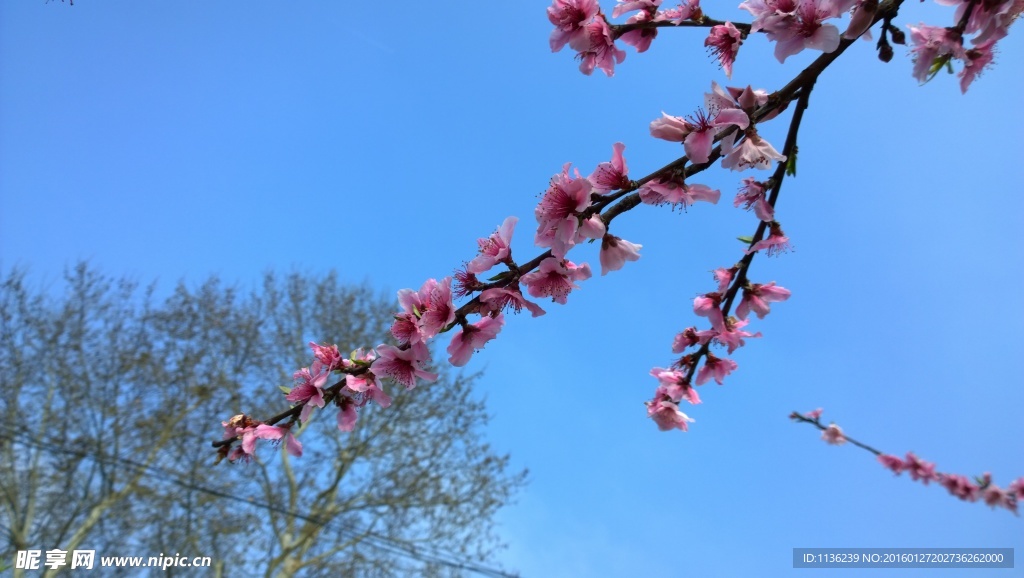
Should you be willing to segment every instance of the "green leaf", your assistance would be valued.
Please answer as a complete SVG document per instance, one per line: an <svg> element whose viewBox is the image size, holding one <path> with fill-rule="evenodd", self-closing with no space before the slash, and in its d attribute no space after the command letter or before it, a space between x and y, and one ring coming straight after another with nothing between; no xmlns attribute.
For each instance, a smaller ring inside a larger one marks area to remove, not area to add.
<svg viewBox="0 0 1024 578"><path fill-rule="evenodd" d="M737 237L737 239L745 244L751 244L753 241L753 237L749 236L741 236Z"/></svg>
<svg viewBox="0 0 1024 578"><path fill-rule="evenodd" d="M796 176L797 155L798 151L798 147L795 145L792 152L787 159L786 164L785 174L789 176Z"/></svg>
<svg viewBox="0 0 1024 578"><path fill-rule="evenodd" d="M950 56L949 55L945 55L936 58L932 63L929 69L927 79L924 81L927 82L931 80L945 67L949 73L953 73Z"/></svg>
<svg viewBox="0 0 1024 578"><path fill-rule="evenodd" d="M291 393L292 389L292 388L284 386L278 386L281 391L286 395Z"/></svg>

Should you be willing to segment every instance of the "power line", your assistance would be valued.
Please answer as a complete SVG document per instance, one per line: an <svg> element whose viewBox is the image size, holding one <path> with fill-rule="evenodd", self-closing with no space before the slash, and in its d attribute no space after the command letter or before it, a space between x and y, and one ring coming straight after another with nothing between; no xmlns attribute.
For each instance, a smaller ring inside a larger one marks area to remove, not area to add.
<svg viewBox="0 0 1024 578"><path fill-rule="evenodd" d="M231 500L296 518L330 529L336 520L324 520L313 515L290 511L270 503L247 499L215 489L185 481L181 475L166 469L141 463L122 456L106 456L96 452L70 448L41 440L25 432L3 428L7 431L0 431L0 438L27 444L51 453L60 453L89 459L109 465L122 465L130 467L145 475L188 489ZM429 547L417 548L369 530L359 531L341 527L332 528L343 536L356 539L356 543L365 543L370 546L399 556L416 560L421 562L438 564L454 569L467 571L495 578L518 578L517 574L510 574L498 569L459 559L456 554Z"/></svg>

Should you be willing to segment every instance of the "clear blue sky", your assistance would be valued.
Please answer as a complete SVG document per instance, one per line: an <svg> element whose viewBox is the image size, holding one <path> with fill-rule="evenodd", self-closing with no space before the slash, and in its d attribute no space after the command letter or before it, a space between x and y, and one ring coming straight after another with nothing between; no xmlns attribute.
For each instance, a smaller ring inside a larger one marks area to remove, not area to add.
<svg viewBox="0 0 1024 578"><path fill-rule="evenodd" d="M531 471L531 483L501 516L502 562L528 576L760 576L848 574L790 568L793 547L1014 547L1024 556L1024 522L1009 513L952 499L943 489L893 477L861 449L826 446L812 427L789 422L789 411L821 408L849 434L891 453L915 452L945 471L974 475L990 469L1001 486L1024 474L1024 391L1019 364L1024 343L1018 292L1024 281L1021 113L1023 43L1020 24L1001 45L996 64L963 96L953 76L918 87L902 46L891 64L880 64L867 41L851 49L817 84L801 135L799 177L785 183L777 209L795 252L754 262L751 277L789 287L794 296L750 327L765 334L733 355L740 368L723 386L703 385L690 433L659 432L643 412L656 384L647 371L670 363L672 335L695 322L691 298L713 288L709 271L739 259L737 236L753 232L753 217L730 206L741 176L715 168L696 180L723 190L719 206L699 205L683 213L643 206L615 221L613 233L643 245L642 260L589 282L542 318L516 317L469 367L488 371L482 389L495 416L489 438ZM629 53L613 78L580 75L570 53L550 54L545 2L479 3L394 2L375 6L340 2L234 3L22 0L0 4L0 264L27 265L38 282L58 282L63 268L85 258L106 273L159 281L166 292L179 279L197 283L213 273L247 288L267 269L339 270L342 278L394 291L450 274L507 215L520 216L513 254L532 258L533 207L552 174L570 160L586 175L622 140L633 176L644 175L678 156L679 146L650 138L647 124L662 113L690 115L713 80L727 80L702 49L704 30L665 30L647 54ZM732 83L776 90L818 53L802 53L779 66L762 37L743 46ZM951 24L951 10L908 1L897 23ZM731 4L707 3L710 16L742 19ZM788 113L763 131L781 148ZM570 255L598 267L595 244ZM889 570L878 575L919 576L925 572Z"/></svg>

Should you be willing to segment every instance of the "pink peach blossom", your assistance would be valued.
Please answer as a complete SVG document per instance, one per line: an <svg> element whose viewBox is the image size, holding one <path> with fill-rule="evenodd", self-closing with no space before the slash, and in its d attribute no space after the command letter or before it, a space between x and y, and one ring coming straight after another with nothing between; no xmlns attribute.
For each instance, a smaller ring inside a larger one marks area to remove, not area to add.
<svg viewBox="0 0 1024 578"><path fill-rule="evenodd" d="M832 445L840 445L847 442L847 440L840 427L834 424L830 424L823 432L822 437L823 440Z"/></svg>
<svg viewBox="0 0 1024 578"><path fill-rule="evenodd" d="M790 246L788 237L786 237L780 226L777 222L773 222L770 226L770 232L769 237L756 243L750 248L745 251L748 254L765 249L767 256L772 256L789 250Z"/></svg>
<svg viewBox="0 0 1024 578"><path fill-rule="evenodd" d="M1007 488L1008 493L1012 495L1019 501L1024 501L1024 477L1020 477L1009 484Z"/></svg>
<svg viewBox="0 0 1024 578"><path fill-rule="evenodd" d="M754 18L752 25L752 33L765 29L774 29L778 22L786 20L796 10L798 0L746 0L739 5L739 9L748 11Z"/></svg>
<svg viewBox="0 0 1024 578"><path fill-rule="evenodd" d="M494 314L510 307L514 313L519 313L524 306L535 317L545 314L544 310L536 304L525 299L522 294L517 282L516 284L507 288L494 288L483 291L480 296L482 307L481 314Z"/></svg>
<svg viewBox="0 0 1024 578"><path fill-rule="evenodd" d="M672 116L662 112L662 117L651 122L649 128L652 137L674 142L683 142L686 137L692 129L692 125L681 117Z"/></svg>
<svg viewBox="0 0 1024 578"><path fill-rule="evenodd" d="M679 410L678 405L662 394L653 400L645 402L649 417L654 420L660 431L668 431L674 429L679 429L685 432L688 430L688 423L695 421Z"/></svg>
<svg viewBox="0 0 1024 578"><path fill-rule="evenodd" d="M426 371L422 368L430 359L429 351L423 343L416 343L404 350L393 346L384 344L376 348L379 357L374 361L372 367L374 372L379 375L386 376L401 384L407 389L413 389L417 383L417 378L430 382L437 380L437 374Z"/></svg>
<svg viewBox="0 0 1024 578"><path fill-rule="evenodd" d="M601 12L597 0L554 0L553 4L547 8L548 19L556 28L552 33L550 39L550 45L552 52L557 52L576 37L584 33L584 24Z"/></svg>
<svg viewBox="0 0 1024 578"><path fill-rule="evenodd" d="M705 362L697 374L696 385L702 385L713 377L718 385L723 385L723 379L738 367L738 363L726 358L719 358L708 352L705 357Z"/></svg>
<svg viewBox="0 0 1024 578"><path fill-rule="evenodd" d="M615 46L612 30L603 17L594 19L584 26L583 30L578 34L572 36L569 41L570 46L578 52L577 57L580 61L579 70L588 76L597 68L601 69L609 77L613 76L615 64L623 62L627 54Z"/></svg>
<svg viewBox="0 0 1024 578"><path fill-rule="evenodd" d="M746 88L732 87L723 87L716 82L712 80L712 91L704 94L704 107L710 111L717 111L737 108L751 113L755 108L765 105L769 99L766 91L761 89L754 90L749 84ZM771 116L763 118L762 122L770 119Z"/></svg>
<svg viewBox="0 0 1024 578"><path fill-rule="evenodd" d="M390 406L392 402L391 397L382 390L379 381L377 381L368 388L364 393L363 399L364 403L371 400L378 404L381 408L386 408Z"/></svg>
<svg viewBox="0 0 1024 578"><path fill-rule="evenodd" d="M497 264L511 259L511 251L510 244L518 218L511 216L506 218L497 231L485 239L478 239L479 253L466 267L466 271L471 274L480 274L490 269Z"/></svg>
<svg viewBox="0 0 1024 578"><path fill-rule="evenodd" d="M228 440L240 439L241 443L228 456L229 461L243 460L248 461L255 450L256 436L256 429L260 422L254 420L243 414L239 414L234 416L227 421L221 423L224 428L223 439Z"/></svg>
<svg viewBox="0 0 1024 578"><path fill-rule="evenodd" d="M720 191L711 189L705 185L688 185L679 178L666 178L664 179L655 179L644 184L638 192L642 203L654 205L669 204L674 206L681 205L685 208L699 201L704 201L716 204L720 198Z"/></svg>
<svg viewBox="0 0 1024 578"><path fill-rule="evenodd" d="M739 48L742 42L740 31L731 22L727 22L723 25L717 25L712 27L708 36L703 43L718 60L727 76L731 78L732 70Z"/></svg>
<svg viewBox="0 0 1024 578"><path fill-rule="evenodd" d="M339 430L347 432L353 431L358 417L356 409L356 403L350 398L346 396L342 396L338 402L340 408L337 417L337 425Z"/></svg>
<svg viewBox="0 0 1024 578"><path fill-rule="evenodd" d="M359 374L350 374L346 375L346 387L353 392L360 393L366 392L371 389L380 387L380 383L378 377L371 371L365 371Z"/></svg>
<svg viewBox="0 0 1024 578"><path fill-rule="evenodd" d="M725 328L723 315L720 309L720 306L724 297L723 293L713 292L696 297L693 304L694 313L699 316L707 317L716 331L721 331Z"/></svg>
<svg viewBox="0 0 1024 578"><path fill-rule="evenodd" d="M847 29L841 36L846 39L855 39L859 37L867 31L873 23L879 4L879 0L857 0L856 4L853 9L853 13Z"/></svg>
<svg viewBox="0 0 1024 578"><path fill-rule="evenodd" d="M695 389L690 385L688 380L681 371L661 368L653 368L650 373L654 377L659 381L660 385L655 394L655 399L662 395L667 396L672 402L677 403L684 399L693 405L702 403Z"/></svg>
<svg viewBox="0 0 1024 578"><path fill-rule="evenodd" d="M392 334L398 342L403 344L421 340L422 338L419 332L419 325L417 316L410 312L396 314L390 330Z"/></svg>
<svg viewBox="0 0 1024 578"><path fill-rule="evenodd" d="M685 21L693 19L698 19L703 15L700 6L700 0L683 0L677 7L658 12L655 16L655 21L671 21L675 24L678 25Z"/></svg>
<svg viewBox="0 0 1024 578"><path fill-rule="evenodd" d="M768 203L767 196L767 188L765 183L759 182L754 177L746 177L743 182L744 184L737 195L734 200L734 206L738 207L742 204L747 211L753 208L754 212L758 219L765 222L771 222L774 218L774 208Z"/></svg>
<svg viewBox="0 0 1024 578"><path fill-rule="evenodd" d="M570 261L562 261L553 257L549 257L541 262L537 270L522 276L520 281L527 285L529 294L535 297L545 297L550 296L555 303L566 304L567 296L572 289L580 289L574 282L591 278L590 266L584 263L578 266Z"/></svg>
<svg viewBox="0 0 1024 578"><path fill-rule="evenodd" d="M789 17L775 20L771 26L765 28L769 40L776 41L775 56L779 61L784 63L787 57L798 53L807 48L819 50L826 54L835 51L841 42L838 27L830 24L823 24L824 19L838 17L832 0L801 0L796 9Z"/></svg>
<svg viewBox="0 0 1024 578"><path fill-rule="evenodd" d="M469 263L464 263L464 267L455 271L453 275L453 286L452 290L453 298L460 298L465 297L480 289L482 284L474 273L470 273L467 269Z"/></svg>
<svg viewBox="0 0 1024 578"><path fill-rule="evenodd" d="M613 235L606 234L603 238L599 258L601 266L601 275L605 275L608 271L616 271L621 269L626 261L637 261L640 257L639 251L642 247L642 245L629 242Z"/></svg>
<svg viewBox="0 0 1024 578"><path fill-rule="evenodd" d="M720 268L713 271L713 276L718 286L717 292L723 294L725 293L731 283L734 276L738 270L738 267L727 268Z"/></svg>
<svg viewBox="0 0 1024 578"><path fill-rule="evenodd" d="M668 115L663 112L662 117L650 122L650 134L655 137L675 142L683 142L689 160L696 164L708 162L716 135L726 129L733 126L746 129L749 123L748 114L737 108L723 108L707 113L700 109L692 116L685 120L681 118Z"/></svg>
<svg viewBox="0 0 1024 578"><path fill-rule="evenodd" d="M631 11L640 10L648 12L655 12L663 0L617 0L616 6L613 8L612 17L617 18L626 13Z"/></svg>
<svg viewBox="0 0 1024 578"><path fill-rule="evenodd" d="M334 371L342 366L342 358L337 345L319 345L314 342L310 342L309 344L317 361L321 363L328 372Z"/></svg>
<svg viewBox="0 0 1024 578"><path fill-rule="evenodd" d="M592 184L595 191L604 194L612 191L629 187L628 169L623 154L625 146L621 141L613 144L613 155L611 161L599 164L595 170L588 178Z"/></svg>
<svg viewBox="0 0 1024 578"><path fill-rule="evenodd" d="M973 502L977 500L980 488L964 476L951 474L935 474L935 479L953 495L962 500Z"/></svg>
<svg viewBox="0 0 1024 578"><path fill-rule="evenodd" d="M745 338L759 338L763 335L759 332L753 334L749 332L740 330L750 322L746 320L734 320L730 317L725 323L724 329L716 333L715 341L727 347L728 353L732 354L737 348L745 345Z"/></svg>
<svg viewBox="0 0 1024 578"><path fill-rule="evenodd" d="M986 504L994 508L997 506L1008 507L1012 499L1006 491L991 483L989 483L981 492L981 497Z"/></svg>
<svg viewBox="0 0 1024 578"><path fill-rule="evenodd" d="M786 161L786 156L781 154L767 141L759 137L756 131L751 128L746 132L746 136L739 145L735 145L736 133L728 133L721 141L721 150L724 157L721 167L739 171L752 168L764 170L771 168L772 161Z"/></svg>
<svg viewBox="0 0 1024 578"><path fill-rule="evenodd" d="M349 359L342 359L342 368L349 369L361 366L369 366L376 357L375 351L371 349L367 351L363 348L359 348L351 352Z"/></svg>
<svg viewBox="0 0 1024 578"><path fill-rule="evenodd" d="M713 146L715 136L733 125L741 130L748 128L749 118L743 110L731 108L712 112L706 116L699 108L692 121L690 133L685 137L684 146L688 157L692 163L699 164L708 162Z"/></svg>
<svg viewBox="0 0 1024 578"><path fill-rule="evenodd" d="M548 189L535 209L535 216L538 222L535 244L541 247L550 247L555 258L564 258L569 249L584 238L600 238L604 232L603 221L599 226L590 219L582 223L582 214L590 205L593 186L589 180L581 177L577 170L574 178L569 175L570 163L565 163L562 173L553 177ZM600 222L600 216L593 216Z"/></svg>
<svg viewBox="0 0 1024 578"><path fill-rule="evenodd" d="M926 485L932 480L936 480L935 464L921 460L911 452L908 452L904 460L904 467L910 476L912 480L917 481L919 480Z"/></svg>
<svg viewBox="0 0 1024 578"><path fill-rule="evenodd" d="M738 8L749 11L754 18L751 29L753 33L764 29L769 40L776 42L775 55L780 62L784 62L786 58L807 48L817 49L827 53L833 51L838 47L840 39L838 29L830 24L822 24L825 19L838 17L850 5L832 0L746 0Z"/></svg>
<svg viewBox="0 0 1024 578"><path fill-rule="evenodd" d="M648 50L651 44L658 34L657 28L640 27L629 31L618 37L626 44L634 47L638 53L642 53ZM643 22L651 21L655 18L652 12L639 12L628 19L625 24L633 24Z"/></svg>
<svg viewBox="0 0 1024 578"><path fill-rule="evenodd" d="M686 349L697 344L704 345L719 333L714 330L707 330L699 331L694 327L689 327L676 335L673 341L672 353L681 353Z"/></svg>
<svg viewBox="0 0 1024 578"><path fill-rule="evenodd" d="M451 277L446 277L439 282L429 279L421 290L421 295L427 289L423 297L424 310L420 314L420 332L424 340L432 338L436 335L455 319L455 310L451 288Z"/></svg>
<svg viewBox="0 0 1024 578"><path fill-rule="evenodd" d="M447 277L439 282L434 279L427 279L418 292L410 289L403 289L398 292L398 300L404 312L395 315L395 321L392 325L391 332L400 343L405 344L423 343L432 338L446 326L454 320L455 308L452 301L451 278Z"/></svg>
<svg viewBox="0 0 1024 578"><path fill-rule="evenodd" d="M322 389L325 385L330 375L325 366L317 359L311 368L303 368L293 374L293 379L297 382L286 396L287 400L304 404L300 414L300 420L307 421L309 415L314 408L323 408L325 404Z"/></svg>
<svg viewBox="0 0 1024 578"><path fill-rule="evenodd" d="M992 63L994 56L994 50L995 40L990 40L985 43L965 51L963 58L964 65L958 76L961 79L960 86L962 93L966 93L970 85L982 72L987 67Z"/></svg>
<svg viewBox="0 0 1024 578"><path fill-rule="evenodd" d="M745 320L752 309L759 319L763 319L770 311L770 303L786 301L792 294L788 289L776 286L773 281L766 284L752 284L743 288L743 297L736 311L737 317Z"/></svg>
<svg viewBox="0 0 1024 578"><path fill-rule="evenodd" d="M286 451L291 455L298 457L302 456L302 444L297 440L288 427L279 427L262 424L255 427L254 437L274 441L279 441L283 438L285 443ZM252 453L251 451L246 453Z"/></svg>
<svg viewBox="0 0 1024 578"><path fill-rule="evenodd" d="M922 83L929 80L935 61L941 58L962 58L965 52L962 43L962 37L950 29L922 24L918 26L907 26L911 33L910 39L914 46L911 50L914 62L913 77Z"/></svg>
<svg viewBox="0 0 1024 578"><path fill-rule="evenodd" d="M992 41L997 41L1007 36L1009 27L1024 11L1024 0L1004 0L1000 2L981 2L976 4L964 32L970 33L979 32L977 36L971 40L974 45L979 45ZM959 22L970 2L960 2L954 19Z"/></svg>
<svg viewBox="0 0 1024 578"><path fill-rule="evenodd" d="M465 326L455 334L447 350L450 355L449 362L454 366L460 367L466 364L475 350L482 349L487 342L495 338L500 331L504 323L504 317L500 312L495 318L486 316L474 324Z"/></svg>
<svg viewBox="0 0 1024 578"><path fill-rule="evenodd" d="M883 454L877 457L878 461L885 467L893 471L897 475L901 474L905 467L903 462L899 457Z"/></svg>

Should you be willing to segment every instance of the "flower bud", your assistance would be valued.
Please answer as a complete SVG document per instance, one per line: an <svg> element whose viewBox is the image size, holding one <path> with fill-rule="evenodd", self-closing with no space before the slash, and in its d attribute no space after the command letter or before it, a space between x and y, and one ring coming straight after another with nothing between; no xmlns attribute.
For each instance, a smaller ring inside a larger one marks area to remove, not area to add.
<svg viewBox="0 0 1024 578"><path fill-rule="evenodd" d="M891 45L887 43L880 46L878 56L881 61L887 63L891 61L894 55L894 51Z"/></svg>
<svg viewBox="0 0 1024 578"><path fill-rule="evenodd" d="M904 45L906 41L905 34L901 29L894 27L890 27L889 29L891 36L892 42L899 45Z"/></svg>

